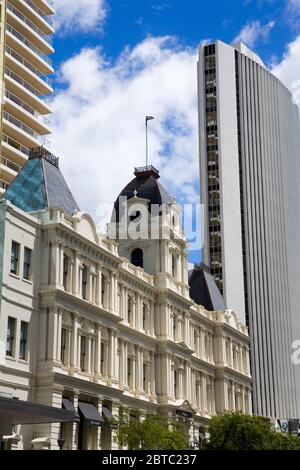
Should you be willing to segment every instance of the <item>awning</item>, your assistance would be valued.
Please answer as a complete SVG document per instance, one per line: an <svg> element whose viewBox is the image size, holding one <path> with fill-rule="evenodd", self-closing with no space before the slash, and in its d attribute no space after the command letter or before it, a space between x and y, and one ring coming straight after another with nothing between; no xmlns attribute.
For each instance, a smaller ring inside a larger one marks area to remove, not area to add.
<svg viewBox="0 0 300 470"><path fill-rule="evenodd" d="M113 420L113 417L111 412L108 407L103 406L102 408L102 412L103 416L109 420Z"/></svg>
<svg viewBox="0 0 300 470"><path fill-rule="evenodd" d="M10 425L55 423L68 422L72 422L74 418L74 412L69 410L65 410L53 407L11 398L6 398L0 397L0 423L4 423Z"/></svg>
<svg viewBox="0 0 300 470"><path fill-rule="evenodd" d="M85 425L90 425L97 426L99 427L104 426L104 421L102 417L99 413L96 407L91 403L79 402L78 404L78 408L80 416L82 417Z"/></svg>
<svg viewBox="0 0 300 470"><path fill-rule="evenodd" d="M102 409L102 414L109 422L110 427L113 428L113 429L118 427L118 423L115 417L113 417L112 412L107 407L103 406Z"/></svg>
<svg viewBox="0 0 300 470"><path fill-rule="evenodd" d="M76 422L80 422L80 417L72 402L67 398L62 398L62 407L67 410L71 411L74 413L74 417L73 421Z"/></svg>

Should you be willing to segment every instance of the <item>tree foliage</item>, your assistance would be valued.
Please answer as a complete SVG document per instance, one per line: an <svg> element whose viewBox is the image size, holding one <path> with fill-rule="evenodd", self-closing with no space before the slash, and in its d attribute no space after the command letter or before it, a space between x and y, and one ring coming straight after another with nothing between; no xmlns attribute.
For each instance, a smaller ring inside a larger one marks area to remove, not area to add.
<svg viewBox="0 0 300 470"><path fill-rule="evenodd" d="M205 449L214 450L300 450L300 438L295 436L287 435L277 432L273 430L268 419L261 417L244 415L240 413L227 413L221 416L217 416L212 418L208 431L210 436L209 442L205 444Z"/></svg>
<svg viewBox="0 0 300 470"><path fill-rule="evenodd" d="M132 416L133 415L124 417L117 434L118 445L125 446L130 450L184 450L188 449L188 442L182 426L178 421L174 420L172 422L163 416L157 415L152 415L147 417L142 421L140 420L138 415Z"/></svg>

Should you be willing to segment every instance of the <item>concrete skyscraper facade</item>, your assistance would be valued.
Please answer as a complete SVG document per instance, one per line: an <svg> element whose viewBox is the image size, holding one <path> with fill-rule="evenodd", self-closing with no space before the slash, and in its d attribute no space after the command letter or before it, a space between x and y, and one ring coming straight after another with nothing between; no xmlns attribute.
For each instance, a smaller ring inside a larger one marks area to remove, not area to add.
<svg viewBox="0 0 300 470"><path fill-rule="evenodd" d="M300 221L300 188L300 131L298 107L293 102L291 94L277 78L265 67L260 58L241 43L231 46L219 41L213 44L201 46L198 71L201 198L205 208L206 220L203 262L208 265L223 295L227 307L243 313L241 320L248 324L252 341L252 364L254 413L281 419L300 417L300 368L292 363L292 342L300 338L299 294L300 268L300 248L297 239Z"/></svg>
<svg viewBox="0 0 300 470"><path fill-rule="evenodd" d="M29 149L43 145L47 147L46 135L50 133L49 122L46 116L51 112L49 106L44 98L53 91L47 76L54 72L49 55L54 52L51 42L51 36L54 31L51 20L54 10L52 0L0 0L0 141L0 154L1 158L0 171L0 197L2 195L29 157Z"/></svg>

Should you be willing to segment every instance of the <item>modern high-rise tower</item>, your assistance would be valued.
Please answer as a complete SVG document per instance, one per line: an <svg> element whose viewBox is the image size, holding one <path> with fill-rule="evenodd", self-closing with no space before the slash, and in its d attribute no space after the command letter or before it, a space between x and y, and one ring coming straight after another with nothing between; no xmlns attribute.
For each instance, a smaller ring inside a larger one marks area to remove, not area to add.
<svg viewBox="0 0 300 470"><path fill-rule="evenodd" d="M51 111L45 98L53 91L48 76L54 72L49 55L54 52L51 42L51 36L54 31L51 21L51 17L54 13L53 0L0 0L0 140L0 198L29 157L29 148L43 145L47 147L46 135L50 133L49 124L47 117Z"/></svg>
<svg viewBox="0 0 300 470"><path fill-rule="evenodd" d="M254 413L281 419L300 417L300 367L292 364L292 342L300 338L300 245L299 240L300 218L300 129L299 112L290 92L264 65L258 56L241 43L231 46L218 41L213 44L201 46L198 71L201 192L202 202L205 206L205 238L203 254L203 263L209 266L224 298L227 307L235 310L248 325L252 339L252 361Z"/></svg>

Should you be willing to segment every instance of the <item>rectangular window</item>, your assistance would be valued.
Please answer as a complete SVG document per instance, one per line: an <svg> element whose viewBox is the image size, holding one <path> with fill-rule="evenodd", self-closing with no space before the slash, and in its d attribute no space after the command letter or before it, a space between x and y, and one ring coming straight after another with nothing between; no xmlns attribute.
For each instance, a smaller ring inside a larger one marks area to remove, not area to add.
<svg viewBox="0 0 300 470"><path fill-rule="evenodd" d="M147 392L147 364L144 363L143 366L143 391Z"/></svg>
<svg viewBox="0 0 300 470"><path fill-rule="evenodd" d="M67 332L65 328L62 328L61 333L61 360L62 364L65 364L66 362L66 344Z"/></svg>
<svg viewBox="0 0 300 470"><path fill-rule="evenodd" d="M86 338L85 336L81 336L80 345L80 369L83 371L87 370L86 369Z"/></svg>
<svg viewBox="0 0 300 470"><path fill-rule="evenodd" d="M102 376L105 375L105 344L103 343L101 343L101 374Z"/></svg>
<svg viewBox="0 0 300 470"><path fill-rule="evenodd" d="M143 319L142 317L143 326L143 330L146 331L146 306L143 302L142 311Z"/></svg>
<svg viewBox="0 0 300 470"><path fill-rule="evenodd" d="M130 325L131 325L132 319L132 300L129 296L128 298L128 303L127 320Z"/></svg>
<svg viewBox="0 0 300 470"><path fill-rule="evenodd" d="M10 272L17 275L18 274L19 262L19 258L20 246L17 242L13 241L12 240L11 257L11 265Z"/></svg>
<svg viewBox="0 0 300 470"><path fill-rule="evenodd" d="M178 397L178 381L177 372L178 371L174 370L174 398L177 399Z"/></svg>
<svg viewBox="0 0 300 470"><path fill-rule="evenodd" d="M105 298L106 284L106 280L104 275L102 273L101 278L101 305L104 306L105 306Z"/></svg>
<svg viewBox="0 0 300 470"><path fill-rule="evenodd" d="M20 338L19 358L22 360L26 360L27 351L27 347L28 327L28 323L23 321L21 321Z"/></svg>
<svg viewBox="0 0 300 470"><path fill-rule="evenodd" d="M15 333L16 320L14 318L10 317L8 317L7 333L6 350L6 355L12 357L14 353L14 349Z"/></svg>
<svg viewBox="0 0 300 470"><path fill-rule="evenodd" d="M23 274L23 278L27 280L30 280L31 274L31 264L32 250L28 248L25 247L24 252L24 257Z"/></svg>
<svg viewBox="0 0 300 470"><path fill-rule="evenodd" d="M131 360L129 357L127 360L127 384L130 388L131 384Z"/></svg>
<svg viewBox="0 0 300 470"><path fill-rule="evenodd" d="M63 261L63 285L65 290L67 290L68 273L69 269L69 261L67 256L65 255L64 254Z"/></svg>
<svg viewBox="0 0 300 470"><path fill-rule="evenodd" d="M87 300L87 279L88 273L87 268L85 265L82 270L82 298L85 300Z"/></svg>

